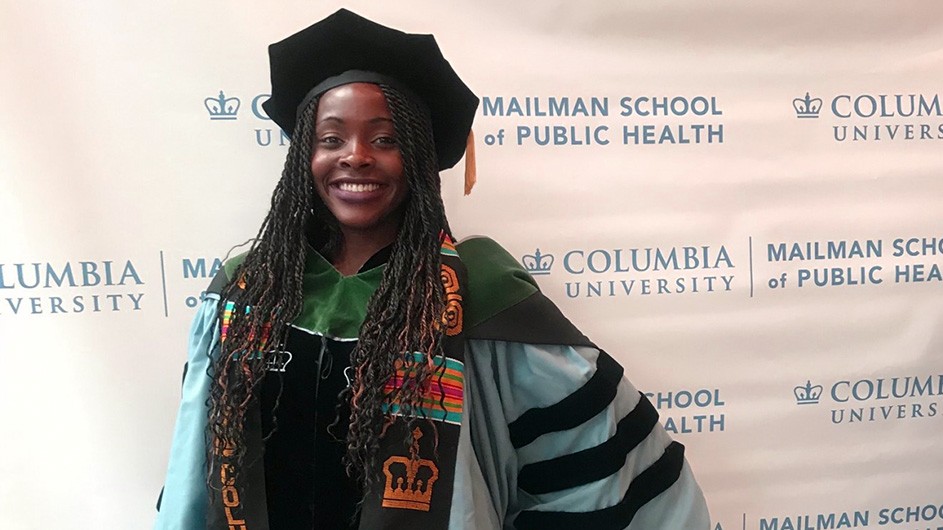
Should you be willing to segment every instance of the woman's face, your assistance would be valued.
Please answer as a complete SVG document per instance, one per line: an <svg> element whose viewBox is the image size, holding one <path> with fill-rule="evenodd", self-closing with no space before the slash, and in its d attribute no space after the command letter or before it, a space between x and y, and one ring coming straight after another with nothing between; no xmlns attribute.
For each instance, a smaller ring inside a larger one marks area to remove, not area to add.
<svg viewBox="0 0 943 530"><path fill-rule="evenodd" d="M352 231L396 235L402 215L402 206L409 193L403 173L403 164L387 102L379 86L368 83L352 83L329 90L320 97L315 122L315 136L311 160L311 169L318 194L339 223L342 233L349 235Z"/></svg>

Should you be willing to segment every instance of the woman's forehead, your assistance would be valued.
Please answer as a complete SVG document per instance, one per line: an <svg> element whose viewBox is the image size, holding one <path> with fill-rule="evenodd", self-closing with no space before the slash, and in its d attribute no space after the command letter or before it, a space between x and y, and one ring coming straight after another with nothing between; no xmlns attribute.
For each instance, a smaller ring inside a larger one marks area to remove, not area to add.
<svg viewBox="0 0 943 530"><path fill-rule="evenodd" d="M370 83L351 83L330 89L322 95L318 103L317 122L333 119L338 119L342 120L353 119L372 121L392 119L385 95L378 85Z"/></svg>

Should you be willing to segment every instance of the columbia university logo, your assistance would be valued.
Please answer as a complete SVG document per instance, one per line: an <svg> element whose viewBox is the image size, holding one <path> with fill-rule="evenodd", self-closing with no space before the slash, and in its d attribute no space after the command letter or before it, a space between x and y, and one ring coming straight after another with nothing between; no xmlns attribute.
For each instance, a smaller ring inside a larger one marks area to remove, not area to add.
<svg viewBox="0 0 943 530"><path fill-rule="evenodd" d="M823 387L820 385L812 385L810 380L807 380L807 383L803 386L796 386L794 389L794 395L798 405L817 404L823 391Z"/></svg>
<svg viewBox="0 0 943 530"><path fill-rule="evenodd" d="M538 248L533 255L526 255L522 256L522 264L529 273L533 275L545 275L550 274L554 259L553 255L549 254L542 254Z"/></svg>
<svg viewBox="0 0 943 530"><path fill-rule="evenodd" d="M795 98L793 101L793 107L796 113L797 118L818 118L822 105L822 100L819 98L812 98L809 92L807 92L804 98Z"/></svg>
<svg viewBox="0 0 943 530"><path fill-rule="evenodd" d="M216 98L209 97L204 100L204 105L209 114L210 120L233 120L237 119L237 114L239 110L241 102L237 97L226 98L224 92L221 90Z"/></svg>

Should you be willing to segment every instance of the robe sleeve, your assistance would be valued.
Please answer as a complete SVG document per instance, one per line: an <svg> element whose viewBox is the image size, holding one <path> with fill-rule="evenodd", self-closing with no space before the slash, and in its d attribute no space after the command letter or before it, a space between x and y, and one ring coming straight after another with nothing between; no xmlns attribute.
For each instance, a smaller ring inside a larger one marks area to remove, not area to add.
<svg viewBox="0 0 943 530"><path fill-rule="evenodd" d="M198 528L205 528L207 499L205 430L207 418L206 404L210 388L210 378L206 375L211 353L217 355L219 344L219 329L217 315L218 294L207 293L193 320L189 336L188 358L182 388L182 394L173 435L168 468L154 528L158 530L190 530Z"/></svg>
<svg viewBox="0 0 943 530"><path fill-rule="evenodd" d="M504 529L529 530L582 529L605 530L708 530L710 523L706 503L686 461L682 444L672 441L658 421L657 410L623 376L622 367L603 351L587 346L538 345L490 340L469 340L466 361L468 397L466 407L474 452L496 512L504 516Z"/></svg>

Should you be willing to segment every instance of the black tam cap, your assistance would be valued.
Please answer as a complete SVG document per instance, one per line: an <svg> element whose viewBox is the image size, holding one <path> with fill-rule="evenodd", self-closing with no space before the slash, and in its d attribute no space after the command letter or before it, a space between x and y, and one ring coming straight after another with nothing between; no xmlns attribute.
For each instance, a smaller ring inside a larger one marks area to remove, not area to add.
<svg viewBox="0 0 943 530"><path fill-rule="evenodd" d="M388 83L424 104L430 111L439 170L453 167L462 158L479 100L458 76L444 57L432 35L410 34L378 24L343 8L328 17L269 47L272 89L270 98L262 105L266 112L288 135L293 132L299 111L313 98L337 86L355 82Z"/></svg>

